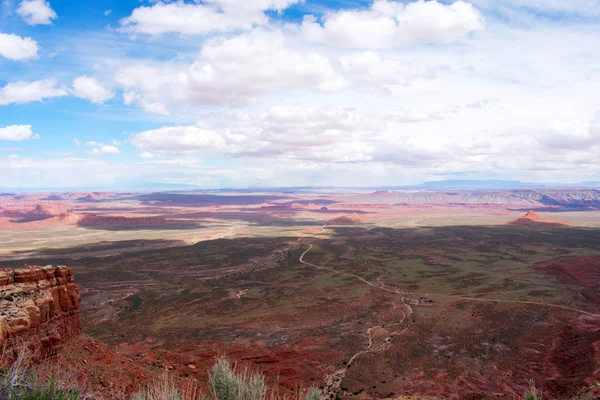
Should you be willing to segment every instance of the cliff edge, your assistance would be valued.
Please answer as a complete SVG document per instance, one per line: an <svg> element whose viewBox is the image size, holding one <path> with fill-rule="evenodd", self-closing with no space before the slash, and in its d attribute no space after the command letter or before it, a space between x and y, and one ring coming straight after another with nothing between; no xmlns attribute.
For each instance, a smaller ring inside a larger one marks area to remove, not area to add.
<svg viewBox="0 0 600 400"><path fill-rule="evenodd" d="M25 346L33 355L34 359L39 360L57 351L64 343L68 339L80 333L80 320L79 307L80 301L79 288L74 282L72 270L64 266L54 267L27 266L21 269L0 269L0 346L4 351L4 355L10 357L15 354Z"/></svg>

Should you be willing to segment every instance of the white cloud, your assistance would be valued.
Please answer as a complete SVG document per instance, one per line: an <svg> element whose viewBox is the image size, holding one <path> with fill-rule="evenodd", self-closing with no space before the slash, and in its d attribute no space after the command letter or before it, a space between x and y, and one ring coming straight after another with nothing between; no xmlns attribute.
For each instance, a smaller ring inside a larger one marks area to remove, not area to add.
<svg viewBox="0 0 600 400"><path fill-rule="evenodd" d="M151 114L167 116L171 114L167 107L163 103L159 102L149 102L145 100L141 100L140 105L144 111L145 112Z"/></svg>
<svg viewBox="0 0 600 400"><path fill-rule="evenodd" d="M225 32L242 29L247 30L258 25L266 25L268 21L265 11L269 10L280 11L301 0L206 0L199 4L186 3L182 1L172 2L159 2L151 6L144 6L134 9L130 16L121 20L121 24L124 30L131 33L158 35L168 33L195 34L207 34L213 32Z"/></svg>
<svg viewBox="0 0 600 400"><path fill-rule="evenodd" d="M541 132L537 139L542 147L550 150L569 151L578 151L591 150L600 148L600 111L590 123L574 123L562 126L558 125L552 130Z"/></svg>
<svg viewBox="0 0 600 400"><path fill-rule="evenodd" d="M24 60L37 58L39 48L37 42L29 37L24 38L13 34L0 33L0 56L12 60Z"/></svg>
<svg viewBox="0 0 600 400"><path fill-rule="evenodd" d="M404 63L393 59L381 58L379 54L375 52L363 52L341 57L341 64L347 76L360 84L374 89L383 88L388 90L396 86L405 86L418 79L432 79L436 76L429 68L422 64L412 63Z"/></svg>
<svg viewBox="0 0 600 400"><path fill-rule="evenodd" d="M118 147L113 145L110 145L99 143L98 146L89 151L85 151L89 154L96 155L116 155L120 154L120 151Z"/></svg>
<svg viewBox="0 0 600 400"><path fill-rule="evenodd" d="M72 139L72 140L74 144L78 147L82 146L81 145L81 143L79 139L75 138Z"/></svg>
<svg viewBox="0 0 600 400"><path fill-rule="evenodd" d="M337 72L326 57L314 52L302 52L286 47L284 34L280 32L267 32L261 29L230 38L212 40L204 45L195 61L191 64L168 64L164 66L156 66L149 62L121 68L117 71L116 80L124 89L124 100L126 104L138 104L149 112L166 115L170 105L238 105L251 103L257 96L278 90L299 90L317 92L331 92L345 87L346 82Z"/></svg>
<svg viewBox="0 0 600 400"><path fill-rule="evenodd" d="M17 10L17 14L23 18L28 25L48 25L52 23L52 20L57 18L56 12L50 7L50 3L44 0L22 0Z"/></svg>
<svg viewBox="0 0 600 400"><path fill-rule="evenodd" d="M112 9L109 9L104 12L104 16L110 16L112 13Z"/></svg>
<svg viewBox="0 0 600 400"><path fill-rule="evenodd" d="M143 152L175 154L219 154L237 157L282 158L301 160L317 160L333 162L353 162L370 160L372 149L369 143L369 138L376 134L381 125L376 118L370 119L351 110L331 108L274 107L265 113L240 113L234 122L224 127L216 127L201 121L195 125L165 127L136 134L131 139L132 144Z"/></svg>
<svg viewBox="0 0 600 400"><path fill-rule="evenodd" d="M299 23L255 28L266 20L262 11L245 18L234 16L221 1L218 11L239 27L222 35L217 31L195 41L177 35L136 41L121 40L110 52L89 52L89 46L67 46L76 53L68 58L94 67L89 76L115 77L114 83L103 79L102 84L121 95L124 103L161 117L145 116L143 126L131 110L103 107L102 117L137 121L127 130L136 132L127 141L114 143L104 136L84 148L91 160L58 159L32 160L19 148L19 159L8 162L0 156L0 176L12 185L54 184L83 185L156 180L184 182L213 187L261 185L368 185L412 183L434 178L487 178L545 181L597 180L600 128L597 95L600 90L600 52L597 45L600 25L584 12L584 1L554 3L553 9L563 9L555 20L535 11L554 0L525 0L521 3L537 7L526 10L514 0L483 4L483 0L470 1L487 15L486 29L470 36L460 21L471 12L453 10L452 0L434 3L444 13L436 14L419 3L411 3L424 13L404 26L400 19L409 15L405 1L379 1L363 11L347 10L331 12L318 22L319 43L308 42ZM123 153L130 143L138 150L139 158L101 156L104 146L114 146ZM73 78L84 73L61 68L65 57L55 57L52 67ZM356 34L332 23L339 18L355 19ZM89 180L70 182L74 170L89 175ZM459 40L454 45L438 45L446 39ZM79 135L65 128L66 138ZM570 18L570 8L581 16ZM205 1L195 5L217 7ZM2 87L0 101L7 102ZM372 22L373 34L366 28Z"/></svg>
<svg viewBox="0 0 600 400"><path fill-rule="evenodd" d="M327 13L320 24L313 16L306 16L300 29L308 41L321 42L334 47L351 48L382 49L408 46L420 43L448 43L457 41L476 31L484 30L484 18L482 13L470 4L460 0L447 6L434 0L428 1L419 0L405 5L397 1L375 0L369 10L343 10Z"/></svg>
<svg viewBox="0 0 600 400"><path fill-rule="evenodd" d="M170 153L187 153L202 152L206 153L215 152L221 152L225 151L228 144L225 138L216 130L193 125L191 126L181 126L165 127L153 130L146 131L136 134L132 139L132 143L141 150L146 150ZM143 152L148 154L148 151Z"/></svg>
<svg viewBox="0 0 600 400"><path fill-rule="evenodd" d="M112 140L112 144L108 144L94 141L89 141L85 143L85 147L90 147L92 150L85 150L85 153L92 155L117 155L121 153L118 147L120 145L118 141Z"/></svg>
<svg viewBox="0 0 600 400"><path fill-rule="evenodd" d="M43 101L45 99L64 96L68 95L68 89L58 85L57 79L46 79L32 82L21 81L13 82L6 85L4 88L0 89L0 105L19 104L39 101Z"/></svg>
<svg viewBox="0 0 600 400"><path fill-rule="evenodd" d="M88 100L95 104L102 104L114 97L114 93L109 89L101 84L97 79L90 77L84 75L75 79L73 82L73 93L76 97Z"/></svg>
<svg viewBox="0 0 600 400"><path fill-rule="evenodd" d="M546 16L549 14L555 14L559 13L568 16L582 16L588 18L600 16L600 9L597 0L571 0L567 1L563 0L504 0L500 1L494 0L470 0L475 5L483 9L488 10L501 11L504 15L517 16L522 13L531 14L540 14Z"/></svg>
<svg viewBox="0 0 600 400"><path fill-rule="evenodd" d="M12 126L0 127L0 141L19 141L31 139L35 139L39 138L39 135L33 134L31 125L10 125Z"/></svg>

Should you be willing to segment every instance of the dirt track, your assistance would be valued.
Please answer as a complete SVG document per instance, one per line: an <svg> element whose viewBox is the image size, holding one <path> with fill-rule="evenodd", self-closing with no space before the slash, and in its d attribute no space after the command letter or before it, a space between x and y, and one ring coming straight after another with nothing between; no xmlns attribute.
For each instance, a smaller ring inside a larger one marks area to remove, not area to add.
<svg viewBox="0 0 600 400"><path fill-rule="evenodd" d="M442 294L428 293L427 296L431 296L468 301L517 304L533 305L561 309L571 311L587 315L596 318L600 318L600 314L591 313L580 309L556 304L540 302L513 300L491 299L486 299ZM313 248L313 244L309 244L309 248L303 252L299 259L301 263L312 267L321 269L344 275L353 277L376 289L396 294L416 294L416 293L404 291L398 288L393 289L388 289L384 286L374 284L357 275L340 271L325 267L315 265L304 261L304 256Z"/></svg>

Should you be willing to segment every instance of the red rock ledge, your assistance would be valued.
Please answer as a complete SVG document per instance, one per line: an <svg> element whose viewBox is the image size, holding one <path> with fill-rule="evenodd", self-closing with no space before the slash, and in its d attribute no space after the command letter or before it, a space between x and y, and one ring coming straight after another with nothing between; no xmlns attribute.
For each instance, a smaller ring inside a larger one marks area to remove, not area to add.
<svg viewBox="0 0 600 400"><path fill-rule="evenodd" d="M72 271L65 266L53 267L27 266L21 269L0 269L0 347L3 351L4 358L9 359L25 347L33 354L34 360L39 360L57 351L67 339L80 333L80 320L79 307L80 301L79 288L74 282Z"/></svg>

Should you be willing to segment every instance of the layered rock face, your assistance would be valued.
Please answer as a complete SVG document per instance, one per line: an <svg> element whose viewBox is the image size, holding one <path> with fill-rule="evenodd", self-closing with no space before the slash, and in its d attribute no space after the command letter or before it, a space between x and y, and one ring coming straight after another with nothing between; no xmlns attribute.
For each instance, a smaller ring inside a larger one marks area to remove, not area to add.
<svg viewBox="0 0 600 400"><path fill-rule="evenodd" d="M64 266L53 267L28 266L22 269L0 269L0 348L4 349L4 355L10 358L11 354L15 354L26 346L33 355L34 359L38 360L54 352L61 347L65 340L80 333L80 322L79 307L80 301L79 288L74 282L72 271Z"/></svg>

